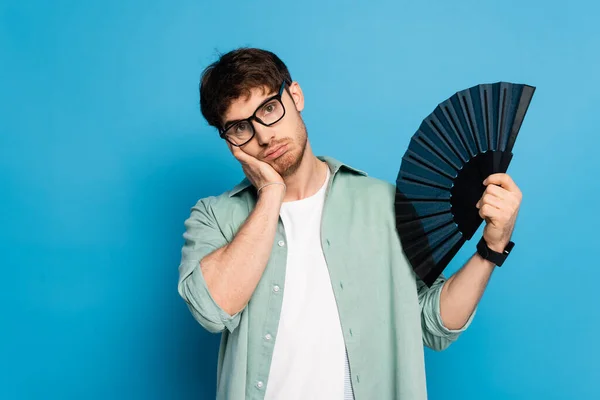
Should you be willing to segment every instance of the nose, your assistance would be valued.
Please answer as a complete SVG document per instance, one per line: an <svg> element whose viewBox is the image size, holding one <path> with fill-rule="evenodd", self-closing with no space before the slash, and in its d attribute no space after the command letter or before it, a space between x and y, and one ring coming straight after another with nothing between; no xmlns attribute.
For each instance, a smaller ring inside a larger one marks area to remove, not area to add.
<svg viewBox="0 0 600 400"><path fill-rule="evenodd" d="M255 131L255 136L258 142L261 146L265 146L269 144L273 139L275 135L275 130L271 128L264 126L261 124L253 122L253 127Z"/></svg>

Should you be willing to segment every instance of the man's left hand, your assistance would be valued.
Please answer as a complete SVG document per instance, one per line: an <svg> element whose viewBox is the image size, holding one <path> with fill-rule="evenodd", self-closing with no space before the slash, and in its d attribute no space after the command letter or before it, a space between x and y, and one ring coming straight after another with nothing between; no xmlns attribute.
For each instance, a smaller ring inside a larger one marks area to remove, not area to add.
<svg viewBox="0 0 600 400"><path fill-rule="evenodd" d="M509 175L503 173L491 174L483 183L486 187L487 186L481 198L476 205L479 210L479 215L486 221L483 236L489 248L497 252L502 252L510 240L515 224L522 198L522 193Z"/></svg>

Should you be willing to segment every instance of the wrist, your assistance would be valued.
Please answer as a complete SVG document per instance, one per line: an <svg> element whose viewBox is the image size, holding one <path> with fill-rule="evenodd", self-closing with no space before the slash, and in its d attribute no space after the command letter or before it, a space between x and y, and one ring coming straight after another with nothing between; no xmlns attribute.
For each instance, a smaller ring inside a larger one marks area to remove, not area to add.
<svg viewBox="0 0 600 400"><path fill-rule="evenodd" d="M488 259L484 258L482 255L477 252L475 252L475 256L480 260L481 264L490 270L494 270L497 267L495 263L494 263Z"/></svg>
<svg viewBox="0 0 600 400"><path fill-rule="evenodd" d="M483 236L477 244L477 252L482 258L491 262L498 266L502 266L504 262L514 246L514 242L509 242L505 245L502 243L487 243Z"/></svg>
<svg viewBox="0 0 600 400"><path fill-rule="evenodd" d="M281 183L277 182L272 183L264 184L257 189L257 195L259 199L264 198L276 200L282 202L285 195L286 190L286 186L282 181Z"/></svg>
<svg viewBox="0 0 600 400"><path fill-rule="evenodd" d="M498 253L502 253L504 250L507 244L499 244L491 243L487 245L489 249Z"/></svg>

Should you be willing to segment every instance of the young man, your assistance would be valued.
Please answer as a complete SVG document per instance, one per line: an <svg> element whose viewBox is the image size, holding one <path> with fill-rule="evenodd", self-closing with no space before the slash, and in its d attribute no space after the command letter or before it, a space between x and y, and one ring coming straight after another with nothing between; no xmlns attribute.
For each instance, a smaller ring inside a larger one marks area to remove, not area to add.
<svg viewBox="0 0 600 400"><path fill-rule="evenodd" d="M301 115L305 100L299 84L292 80L286 65L274 54L263 50L242 48L226 54L204 71L200 87L201 112L211 126L215 126L234 157L241 163L246 178L229 192L199 200L186 221L178 290L198 322L209 331L222 334L218 365L217 399L426 399L423 345L441 351L451 344L469 325L495 265L476 254L450 279L440 276L430 288L415 276L402 250L395 226L394 204L395 186L329 157L314 156ZM486 192L477 205L487 222L483 235L489 247L500 253L509 242L521 199L519 189L505 173L488 177Z"/></svg>

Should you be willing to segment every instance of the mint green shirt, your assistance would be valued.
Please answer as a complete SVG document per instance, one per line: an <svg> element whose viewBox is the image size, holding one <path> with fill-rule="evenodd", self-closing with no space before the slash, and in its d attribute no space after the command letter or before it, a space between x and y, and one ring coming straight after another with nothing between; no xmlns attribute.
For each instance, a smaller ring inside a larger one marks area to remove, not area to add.
<svg viewBox="0 0 600 400"><path fill-rule="evenodd" d="M418 400L427 398L424 359L424 345L436 350L442 350L449 346L472 321L475 311L462 329L450 330L443 325L440 314L440 292L446 280L442 274L429 289L415 274L403 252L396 230L394 208L395 186L366 174L329 157L318 157L328 164L332 175L327 188L321 227L321 243L329 271L349 359L352 384L356 400L386 399L403 399ZM255 205L257 193L246 178L229 192L199 200L186 221L179 276L178 290L196 320L209 332L222 333L217 368L217 400L264 399L285 289L284 284L287 256L286 235L280 218L270 258L263 274L247 306L236 315L228 315L213 299L202 276L200 262L206 255L230 242Z"/></svg>

